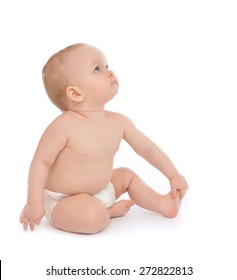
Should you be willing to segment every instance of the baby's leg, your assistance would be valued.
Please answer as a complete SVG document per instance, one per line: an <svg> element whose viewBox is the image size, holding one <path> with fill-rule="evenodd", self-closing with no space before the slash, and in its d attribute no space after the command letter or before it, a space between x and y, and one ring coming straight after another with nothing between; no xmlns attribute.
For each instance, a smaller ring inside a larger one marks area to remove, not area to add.
<svg viewBox="0 0 237 280"><path fill-rule="evenodd" d="M179 210L180 204L181 204L181 200L178 196L174 199L172 199L170 193L166 194L167 195L162 195L158 193L147 185L140 177L131 170L127 168L119 168L114 170L111 182L114 186L116 193L116 197L118 197L123 193L127 192L134 203L141 207L161 214L166 217L170 217L171 218L176 216Z"/></svg>
<svg viewBox="0 0 237 280"><path fill-rule="evenodd" d="M52 219L52 225L55 227L66 231L78 233L88 233L92 234L100 231L107 227L110 221L110 210L105 207L99 200L90 195L86 194L79 194L64 198L56 205L52 212L51 221Z"/></svg>

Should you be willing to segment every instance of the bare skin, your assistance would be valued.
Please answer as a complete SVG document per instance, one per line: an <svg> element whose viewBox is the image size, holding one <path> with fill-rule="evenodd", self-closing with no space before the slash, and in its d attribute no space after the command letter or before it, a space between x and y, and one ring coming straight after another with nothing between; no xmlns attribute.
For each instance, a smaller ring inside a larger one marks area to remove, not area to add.
<svg viewBox="0 0 237 280"><path fill-rule="evenodd" d="M111 218L122 216L128 212L131 206L135 204L141 207L168 217L175 217L188 187L186 180L178 171L166 154L153 142L140 131L135 126L130 119L120 114L104 110L104 105L117 94L119 85L117 78L112 71L108 69L106 58L99 50L87 45L73 49L64 64L71 69L76 69L65 91L65 112L53 121L45 131L41 138L30 167L28 185L28 197L27 202L21 213L20 221L26 231L28 225L32 231L39 224L45 213L43 196L45 188L51 191L69 195L58 203L52 211L52 226L67 231L81 233L96 233L107 227ZM113 159L123 138L136 152L166 176L170 182L171 190L168 194L162 195L151 188L136 174L128 168L113 169ZM118 201L113 204L110 208L106 208L100 201L93 196L104 188L110 182L114 185L117 200L123 193L128 193L131 199Z"/></svg>

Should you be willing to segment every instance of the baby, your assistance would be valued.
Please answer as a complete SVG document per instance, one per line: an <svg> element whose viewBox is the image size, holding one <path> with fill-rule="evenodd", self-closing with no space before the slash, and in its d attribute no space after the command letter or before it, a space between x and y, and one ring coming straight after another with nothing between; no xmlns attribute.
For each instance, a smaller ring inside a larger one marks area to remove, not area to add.
<svg viewBox="0 0 237 280"><path fill-rule="evenodd" d="M63 113L58 117L47 127L40 140L29 170L28 189L28 197L27 202L21 213L20 220L25 231L29 227L34 230L35 225L39 225L44 215L54 227L70 232L91 234L99 232L107 227L111 218L121 216L128 212L131 206L135 204L141 207L171 218L177 215L182 200L188 188L187 182L164 152L154 143L140 131L136 128L132 121L124 115L104 110L104 105L118 93L119 86L118 79L109 68L105 55L98 49L86 44L75 44L64 49L53 55L46 64L43 70L43 79L46 91L50 99ZM128 168L121 168L113 169L113 159L123 138L136 152L161 172L169 179L171 190L167 195L161 195L151 188L136 174ZM125 200L115 201L126 192L132 200Z"/></svg>

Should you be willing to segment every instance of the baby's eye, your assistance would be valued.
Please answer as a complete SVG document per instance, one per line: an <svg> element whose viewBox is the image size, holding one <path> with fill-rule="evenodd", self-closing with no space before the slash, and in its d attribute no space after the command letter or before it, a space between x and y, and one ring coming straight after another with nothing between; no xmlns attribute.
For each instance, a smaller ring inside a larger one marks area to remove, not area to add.
<svg viewBox="0 0 237 280"><path fill-rule="evenodd" d="M97 72L97 71L101 71L101 70L100 66L96 66L94 71Z"/></svg>

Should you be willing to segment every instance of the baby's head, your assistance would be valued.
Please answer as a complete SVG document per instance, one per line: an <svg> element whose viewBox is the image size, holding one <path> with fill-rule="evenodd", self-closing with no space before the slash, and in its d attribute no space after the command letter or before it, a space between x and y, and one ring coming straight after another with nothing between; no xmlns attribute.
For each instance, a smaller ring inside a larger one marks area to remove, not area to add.
<svg viewBox="0 0 237 280"><path fill-rule="evenodd" d="M45 65L42 72L44 85L48 96L52 103L56 106L63 111L67 109L67 99L65 93L66 88L70 83L71 76L69 64L73 53L74 53L75 49L80 48L84 46L84 44L76 44L67 47L63 49L51 56Z"/></svg>
<svg viewBox="0 0 237 280"><path fill-rule="evenodd" d="M51 56L44 67L42 72L44 85L48 96L53 104L63 111L68 110L72 101L76 101L78 103L85 100L85 96L89 100L95 99L94 102L98 101L96 96L105 96L107 93L107 98L109 101L109 95L113 94L110 86L116 83L118 91L118 82L112 71L108 70L107 60L101 51L89 45L80 43L82 44L77 44L71 45ZM93 69L93 73L103 73L103 75L91 75ZM103 101L107 101L104 97ZM98 93L95 96L95 91ZM115 90L114 88L113 90L116 94Z"/></svg>

